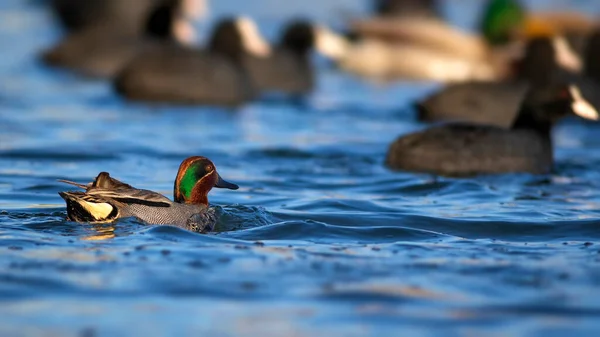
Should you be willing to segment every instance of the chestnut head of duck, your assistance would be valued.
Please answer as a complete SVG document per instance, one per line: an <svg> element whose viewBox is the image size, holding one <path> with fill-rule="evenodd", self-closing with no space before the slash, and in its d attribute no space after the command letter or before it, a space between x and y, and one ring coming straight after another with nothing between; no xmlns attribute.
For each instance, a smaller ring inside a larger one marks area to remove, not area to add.
<svg viewBox="0 0 600 337"><path fill-rule="evenodd" d="M208 205L208 200L207 195L213 187L230 189L235 190L239 188L237 185L226 181L219 176L215 166L208 158L200 156L186 158L180 165L174 186L174 200L179 203Z"/></svg>

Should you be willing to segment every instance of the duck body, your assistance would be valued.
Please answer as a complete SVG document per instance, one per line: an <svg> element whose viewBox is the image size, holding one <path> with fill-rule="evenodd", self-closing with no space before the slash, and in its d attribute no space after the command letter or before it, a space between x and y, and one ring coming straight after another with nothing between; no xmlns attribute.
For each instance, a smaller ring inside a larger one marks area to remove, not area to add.
<svg viewBox="0 0 600 337"><path fill-rule="evenodd" d="M491 126L460 124L456 123L433 127L422 131L398 138L390 147L386 160L387 166L393 169L436 174L447 176L470 176L480 174L494 174L512 172L524 172L536 174L548 173L553 164L552 145L549 135L526 129L514 130Z"/></svg>
<svg viewBox="0 0 600 337"><path fill-rule="evenodd" d="M493 82L467 81L469 82L451 84L416 104L418 115L418 120L426 122L448 121L453 122L464 122L482 125L493 125L506 128L510 127L515 119L522 101L529 87L528 83L524 81L505 81Z"/></svg>
<svg viewBox="0 0 600 337"><path fill-rule="evenodd" d="M132 35L114 34L104 28L93 28L71 34L57 45L43 53L42 59L46 64L56 67L70 70L84 76L103 78L111 78L138 54L158 45L158 41L139 39Z"/></svg>
<svg viewBox="0 0 600 337"><path fill-rule="evenodd" d="M286 48L277 48L272 50L271 55L267 58L262 58L249 56L244 58L244 68L247 69L247 73L249 78L257 90L262 93L280 93L292 96L302 96L311 92L314 86L314 71L307 57L296 53Z"/></svg>
<svg viewBox="0 0 600 337"><path fill-rule="evenodd" d="M569 49L566 41L558 37L553 38L539 38L533 39L527 44L524 57L520 61L516 70L515 78L496 81L469 81L449 84L439 91L429 96L417 103L418 115L419 120L428 122L445 121L458 121L504 127L509 127L516 117L525 94L531 87L558 84L571 83L577 85L586 98L596 107L600 107L599 95L600 87L590 79L579 72L581 68L581 59Z"/></svg>
<svg viewBox="0 0 600 337"><path fill-rule="evenodd" d="M184 104L200 104L231 107L236 107L251 100L256 96L256 92L245 72L234 63L218 54L181 46L171 46L167 48L156 49L133 58L129 64L121 71L115 80L115 87L118 93L129 99L156 102L166 102Z"/></svg>
<svg viewBox="0 0 600 337"><path fill-rule="evenodd" d="M438 19L408 17L386 18L353 21L352 27L362 39L357 43L352 44L338 61L341 69L362 76L389 79L403 79L445 82L461 82L471 80L497 80L506 76L507 70L507 53L491 50L482 38L460 30Z"/></svg>
<svg viewBox="0 0 600 337"><path fill-rule="evenodd" d="M315 82L315 72L311 62L311 51L316 50L329 58L339 52L345 45L345 41L326 28L301 19L290 21L284 28L278 44L267 57L258 58L250 56L244 58L244 65L252 81L260 93L275 93L287 95L298 98L309 93L313 90Z"/></svg>
<svg viewBox="0 0 600 337"><path fill-rule="evenodd" d="M190 36L189 23L179 13L179 8L182 0L154 0L146 5L151 8L145 11L145 25L139 20L134 20L136 29L125 28L119 22L113 23L111 19L106 22L76 30L69 34L56 45L43 52L41 57L43 62L51 66L69 70L81 75L102 78L112 78L137 55L162 46L171 44L186 43ZM133 25L129 20L122 18L129 25Z"/></svg>
<svg viewBox="0 0 600 337"><path fill-rule="evenodd" d="M519 107L518 113L509 126L501 127L490 125L479 125L467 123L453 123L432 127L423 131L401 136L390 145L386 159L386 165L392 169L436 174L448 176L470 176L480 174L493 174L517 172L537 174L547 173L551 170L553 162L553 150L551 136L552 126L560 119L571 112L587 119L598 120L598 112L590 103L584 100L580 90L575 85L549 85L529 88Z"/></svg>
<svg viewBox="0 0 600 337"><path fill-rule="evenodd" d="M220 187L232 189L238 189L237 185L226 182L219 177L213 164L205 157L190 157L182 162L175 183L174 191L175 199L172 201L160 193L142 189L138 189L111 177L108 172L101 172L94 181L86 185L64 180L60 181L82 188L85 192L77 191L59 192L60 196L65 200L67 208L67 218L72 221L98 223L112 222L121 218L134 217L149 224L156 224L171 225L198 232L205 232L213 230L218 218L215 209L208 206L207 193L213 187Z"/></svg>
<svg viewBox="0 0 600 337"><path fill-rule="evenodd" d="M114 82L114 86L117 92L129 99L179 104L198 104L229 107L235 107L256 98L257 92L243 61L250 57L262 57L270 52L269 46L262 40L254 23L246 18L227 18L218 23L214 29L208 46L203 49L172 45L139 55L132 60L119 72Z"/></svg>
<svg viewBox="0 0 600 337"><path fill-rule="evenodd" d="M338 60L337 64L344 70L353 74L374 79L391 80L404 79L409 80L447 82L462 82L470 80L490 81L500 79L503 75L503 70L486 61L468 59L449 53L417 45L401 44L387 44L372 40L365 40L350 46L346 55Z"/></svg>

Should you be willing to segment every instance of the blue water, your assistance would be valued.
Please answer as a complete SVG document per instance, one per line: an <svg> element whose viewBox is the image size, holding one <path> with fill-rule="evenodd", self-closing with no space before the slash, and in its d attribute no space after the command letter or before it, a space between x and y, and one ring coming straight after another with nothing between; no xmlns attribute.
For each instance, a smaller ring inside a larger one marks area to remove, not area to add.
<svg viewBox="0 0 600 337"><path fill-rule="evenodd" d="M600 125L567 120L555 129L556 171L547 176L514 175L453 179L389 171L381 165L389 143L400 134L425 127L415 122L410 102L439 87L430 83L374 84L339 73L321 62L318 88L302 106L270 101L253 103L237 111L131 104L117 97L106 82L86 80L41 66L35 56L60 38L60 32L46 10L36 1L3 0L0 4L0 302L0 336L120 336L126 333L144 336L182 335L337 336L382 335L515 336L599 335L600 326ZM180 161L191 154L211 157L224 178L240 185L239 191L217 190L210 193L211 202L223 208L216 234L202 235L167 226L149 226L130 220L99 226L66 222L64 204L56 192L71 188L55 181L64 178L86 183L102 170L139 188L157 190L171 197L173 181ZM338 27L346 15L359 15L365 11L364 1L252 1L212 1L213 19L223 13L246 12L258 19L267 36L276 36L276 27L288 18L301 14ZM446 8L452 19L466 27L474 23L475 4L456 0ZM598 6L592 1L553 1L554 6L568 4L592 13ZM532 6L549 6L546 1L532 1Z"/></svg>

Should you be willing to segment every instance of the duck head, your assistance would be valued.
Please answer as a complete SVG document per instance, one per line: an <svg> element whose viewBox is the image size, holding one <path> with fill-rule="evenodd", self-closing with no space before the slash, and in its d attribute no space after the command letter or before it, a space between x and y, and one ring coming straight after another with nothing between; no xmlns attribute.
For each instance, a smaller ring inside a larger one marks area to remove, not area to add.
<svg viewBox="0 0 600 337"><path fill-rule="evenodd" d="M560 73L580 73L583 67L583 63L581 57L575 53L565 38L561 36L555 36L553 37L539 37L529 40L526 45L523 58L520 60L517 71L520 77L537 85L543 85L550 82L554 82L561 77Z"/></svg>
<svg viewBox="0 0 600 337"><path fill-rule="evenodd" d="M170 40L176 41L182 44L190 44L194 42L196 38L195 30L192 23L195 14L190 11L197 9L191 8L189 3L193 0L162 0L156 5L150 13L146 22L145 32L148 36L159 39Z"/></svg>
<svg viewBox="0 0 600 337"><path fill-rule="evenodd" d="M214 164L208 158L200 156L186 158L180 165L174 186L174 200L179 203L198 204L208 205L208 200L207 195L213 187L224 188L235 190L239 188L237 185L228 182L222 179L217 172Z"/></svg>
<svg viewBox="0 0 600 337"><path fill-rule="evenodd" d="M248 54L258 57L265 57L269 56L271 52L271 48L261 35L256 24L249 17L238 17L234 18L229 18L221 20L215 27L212 33L208 48L212 51L220 53L238 61L243 55Z"/></svg>
<svg viewBox="0 0 600 337"><path fill-rule="evenodd" d="M318 52L331 59L338 60L346 54L349 42L346 38L334 32L325 26L315 25L305 20L297 20L289 23L282 35L281 45L300 54L304 54L315 48Z"/></svg>
<svg viewBox="0 0 600 337"><path fill-rule="evenodd" d="M571 113L588 120L598 120L600 116L596 108L585 99L578 86L571 84L561 84L557 85L551 85L532 87L527 94L518 117L515 123L514 127L519 128L531 128L549 132L552 125L562 118Z"/></svg>
<svg viewBox="0 0 600 337"><path fill-rule="evenodd" d="M508 43L518 34L525 22L526 16L525 10L518 0L490 0L485 8L480 27L482 33L488 42L495 45Z"/></svg>

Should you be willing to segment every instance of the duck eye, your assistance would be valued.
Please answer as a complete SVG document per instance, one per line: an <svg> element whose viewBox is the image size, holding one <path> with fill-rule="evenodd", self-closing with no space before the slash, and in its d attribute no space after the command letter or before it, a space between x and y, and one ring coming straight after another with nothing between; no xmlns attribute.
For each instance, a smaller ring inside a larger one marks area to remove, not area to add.
<svg viewBox="0 0 600 337"><path fill-rule="evenodd" d="M206 172L211 172L213 169L212 165L206 165L205 168Z"/></svg>

